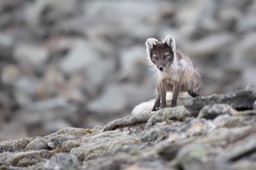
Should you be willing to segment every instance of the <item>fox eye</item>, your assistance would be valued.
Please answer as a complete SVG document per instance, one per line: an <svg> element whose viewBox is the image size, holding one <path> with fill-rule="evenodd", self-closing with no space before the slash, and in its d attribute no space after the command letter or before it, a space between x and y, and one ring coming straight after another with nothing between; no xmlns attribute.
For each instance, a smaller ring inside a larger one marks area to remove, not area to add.
<svg viewBox="0 0 256 170"><path fill-rule="evenodd" d="M158 58L157 55L153 55L152 58L153 61L157 61Z"/></svg>
<svg viewBox="0 0 256 170"><path fill-rule="evenodd" d="M164 56L164 60L168 59L170 56L170 54L169 53L165 53Z"/></svg>

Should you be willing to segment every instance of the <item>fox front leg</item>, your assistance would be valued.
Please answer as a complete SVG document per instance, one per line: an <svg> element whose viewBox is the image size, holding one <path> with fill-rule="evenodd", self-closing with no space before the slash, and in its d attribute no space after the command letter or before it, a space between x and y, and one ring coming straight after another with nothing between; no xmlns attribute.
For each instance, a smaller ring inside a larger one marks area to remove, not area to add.
<svg viewBox="0 0 256 170"><path fill-rule="evenodd" d="M153 111L157 111L160 106L160 98L159 94L158 94L153 107L152 110Z"/></svg>
<svg viewBox="0 0 256 170"><path fill-rule="evenodd" d="M182 72L181 77L180 75L179 81L174 84L173 91L173 97L171 103L171 107L173 107L177 106L177 102L179 93L182 85L183 84L183 80L185 72Z"/></svg>
<svg viewBox="0 0 256 170"><path fill-rule="evenodd" d="M181 87L180 83L175 83L174 86L173 91L173 95L171 103L171 107L173 107L177 106L177 102L180 89L180 85Z"/></svg>
<svg viewBox="0 0 256 170"><path fill-rule="evenodd" d="M166 82L164 81L162 81L159 83L160 87L159 85L160 100L160 108L164 108L167 107L166 98Z"/></svg>
<svg viewBox="0 0 256 170"><path fill-rule="evenodd" d="M157 91L156 89L157 95L157 96L155 100L154 105L152 109L152 111L155 111L159 109L160 105L160 84L157 85Z"/></svg>
<svg viewBox="0 0 256 170"><path fill-rule="evenodd" d="M165 81L160 81L157 87L157 97L154 104L152 111L155 111L159 109L157 108L165 108L167 106L166 99L166 86Z"/></svg>

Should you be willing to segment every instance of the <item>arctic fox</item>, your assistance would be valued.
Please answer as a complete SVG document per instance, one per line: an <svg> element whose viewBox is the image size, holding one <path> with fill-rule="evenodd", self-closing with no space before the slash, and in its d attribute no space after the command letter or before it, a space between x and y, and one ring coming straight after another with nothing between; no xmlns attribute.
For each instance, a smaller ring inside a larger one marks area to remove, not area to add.
<svg viewBox="0 0 256 170"><path fill-rule="evenodd" d="M194 67L192 62L189 57L184 54L180 51L176 49L176 44L175 40L172 36L168 35L161 41L156 40L158 39L152 38L148 38L145 43L146 47L147 56L149 60L155 67L158 74L158 81L156 91L157 95L151 110L155 111L161 108L167 107L166 96L167 92L172 92L171 108L177 106L177 100L180 92L187 92L193 97L199 96L193 91L198 88L201 81L200 75ZM146 105L152 104L152 100L143 104L148 104ZM140 110L138 106L133 110Z"/></svg>

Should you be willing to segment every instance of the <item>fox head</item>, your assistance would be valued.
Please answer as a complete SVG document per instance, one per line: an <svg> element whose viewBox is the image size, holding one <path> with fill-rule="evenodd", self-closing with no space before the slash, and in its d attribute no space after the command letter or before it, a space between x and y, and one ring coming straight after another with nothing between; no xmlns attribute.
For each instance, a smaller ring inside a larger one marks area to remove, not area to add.
<svg viewBox="0 0 256 170"><path fill-rule="evenodd" d="M176 46L175 39L171 36L169 35L165 37L166 38L162 41L158 41L157 39L153 38L149 38L147 39L145 44L146 46L147 55L148 55L150 61L155 65L158 70L162 72L169 68L173 63L175 60L176 62Z"/></svg>

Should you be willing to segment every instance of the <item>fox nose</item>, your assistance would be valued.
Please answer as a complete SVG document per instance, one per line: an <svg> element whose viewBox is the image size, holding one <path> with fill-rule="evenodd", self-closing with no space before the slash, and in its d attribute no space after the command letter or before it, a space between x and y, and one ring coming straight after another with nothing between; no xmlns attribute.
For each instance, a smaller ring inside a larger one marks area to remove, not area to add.
<svg viewBox="0 0 256 170"><path fill-rule="evenodd" d="M159 67L159 70L162 71L163 71L163 67Z"/></svg>

